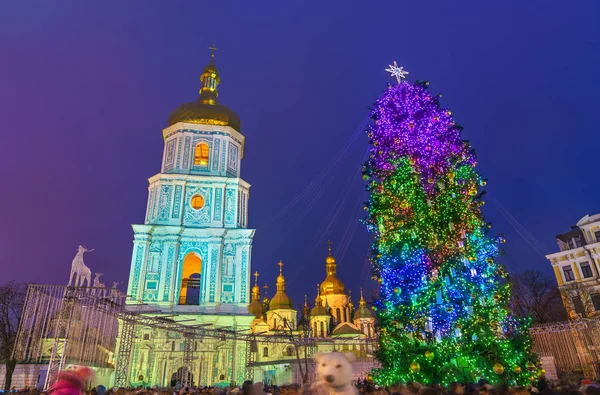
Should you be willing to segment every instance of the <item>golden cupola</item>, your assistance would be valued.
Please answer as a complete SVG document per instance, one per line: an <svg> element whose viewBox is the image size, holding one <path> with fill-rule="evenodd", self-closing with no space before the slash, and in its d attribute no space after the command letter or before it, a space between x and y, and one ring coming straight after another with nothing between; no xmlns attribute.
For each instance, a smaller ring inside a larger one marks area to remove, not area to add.
<svg viewBox="0 0 600 395"><path fill-rule="evenodd" d="M365 318L372 319L373 317L370 310L368 309L367 304L363 296L363 292L361 287L360 292L359 310L358 308L355 313L353 318L356 320L357 319Z"/></svg>
<svg viewBox="0 0 600 395"><path fill-rule="evenodd" d="M333 295L344 294L345 286L341 280L337 276L337 266L335 258L332 256L331 247L331 243L332 242L328 241L328 255L326 258L326 272L327 276L320 286L320 295Z"/></svg>
<svg viewBox="0 0 600 395"><path fill-rule="evenodd" d="M217 103L218 93L218 86L220 82L219 72L214 63L214 51L218 49L213 46L209 48L212 50L211 61L204 69L202 75L200 76L201 86L198 99L193 102L185 103L175 109L169 116L169 126L182 122L195 124L214 125L229 126L241 133L241 125L239 116L232 109Z"/></svg>
<svg viewBox="0 0 600 395"><path fill-rule="evenodd" d="M253 315L257 318L261 318L263 316L264 310L263 306L260 300L260 289L258 285L258 279L259 273L255 271L254 275L255 279L255 283L252 289L252 298L251 302L248 307L249 313Z"/></svg>
<svg viewBox="0 0 600 395"><path fill-rule="evenodd" d="M281 260L278 264L280 268L280 273L276 281L276 286L277 290L274 296L270 301L269 310L288 309L293 309L293 304L290 298L285 292L285 279L282 273L283 262Z"/></svg>
<svg viewBox="0 0 600 395"><path fill-rule="evenodd" d="M315 306L312 308L310 313L311 317L325 316L329 316L329 314L327 310L323 305L323 303L322 299L320 295L320 289L321 288L317 287L317 296L315 300Z"/></svg>

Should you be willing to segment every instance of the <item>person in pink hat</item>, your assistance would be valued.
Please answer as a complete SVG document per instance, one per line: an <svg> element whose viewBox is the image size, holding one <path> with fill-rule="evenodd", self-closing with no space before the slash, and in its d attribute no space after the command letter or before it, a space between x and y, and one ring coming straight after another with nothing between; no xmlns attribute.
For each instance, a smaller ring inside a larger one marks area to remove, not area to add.
<svg viewBox="0 0 600 395"><path fill-rule="evenodd" d="M85 366L81 366L73 370L64 371L60 372L56 383L52 386L48 392L48 394L59 395L80 395L84 394L84 387L85 383L91 380L93 376L93 370Z"/></svg>

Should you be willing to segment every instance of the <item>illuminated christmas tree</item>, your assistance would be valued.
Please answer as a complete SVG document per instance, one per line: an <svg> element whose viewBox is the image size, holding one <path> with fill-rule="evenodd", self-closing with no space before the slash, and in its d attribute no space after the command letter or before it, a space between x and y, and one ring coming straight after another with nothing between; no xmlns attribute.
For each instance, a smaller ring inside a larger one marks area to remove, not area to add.
<svg viewBox="0 0 600 395"><path fill-rule="evenodd" d="M450 111L440 107L439 100L427 91L428 82L409 83L403 80L405 72L395 64L387 70L397 77L398 84L389 87L378 100L371 115L375 123L367 130L371 145L370 156L363 169L370 197L367 207L367 227L375 236L372 255L374 279L380 283L380 298L374 304L380 332L378 358L382 367L373 372L375 381L382 384L412 381L448 384L453 381L476 381L483 376L487 381L525 384L539 376L537 361L531 350L531 341L527 331L530 321L514 318L509 311L510 287L505 268L495 260L504 238L487 236L489 224L484 221L481 210L484 181L475 170L476 156L468 141L461 140L461 127L455 123Z"/></svg>

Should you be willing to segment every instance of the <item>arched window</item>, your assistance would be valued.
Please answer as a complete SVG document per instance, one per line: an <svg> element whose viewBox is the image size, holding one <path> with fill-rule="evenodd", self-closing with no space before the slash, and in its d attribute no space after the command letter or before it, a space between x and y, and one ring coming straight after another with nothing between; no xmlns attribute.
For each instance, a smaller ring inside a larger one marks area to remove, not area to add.
<svg viewBox="0 0 600 395"><path fill-rule="evenodd" d="M195 253L189 253L183 260L180 290L180 297L179 304L186 305L195 305L199 304L200 294L200 281L202 266L202 259Z"/></svg>
<svg viewBox="0 0 600 395"><path fill-rule="evenodd" d="M208 166L210 148L209 148L208 144L204 143L200 143L196 146L194 154L194 165L199 166Z"/></svg>
<svg viewBox="0 0 600 395"><path fill-rule="evenodd" d="M263 357L268 357L269 355L269 351L268 347L264 347L263 350Z"/></svg>
<svg viewBox="0 0 600 395"><path fill-rule="evenodd" d="M336 324L339 324L341 321L341 313L339 308L337 308L336 311L336 316L337 320Z"/></svg>
<svg viewBox="0 0 600 395"><path fill-rule="evenodd" d="M286 350L286 356L290 357L294 355L294 350L293 346L288 346Z"/></svg>

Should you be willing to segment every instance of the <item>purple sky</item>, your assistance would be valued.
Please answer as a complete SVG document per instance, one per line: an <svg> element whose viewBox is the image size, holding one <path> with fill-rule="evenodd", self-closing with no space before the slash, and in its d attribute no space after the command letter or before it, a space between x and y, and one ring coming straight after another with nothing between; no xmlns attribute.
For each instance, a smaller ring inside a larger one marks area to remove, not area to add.
<svg viewBox="0 0 600 395"><path fill-rule="evenodd" d="M443 105L450 107L479 156L479 170L489 179L488 192L542 244L543 254L555 250L554 238L587 213L600 212L597 187L599 131L597 126L600 59L600 2L581 0L568 5L563 1L386 1L264 2L135 1L12 1L0 3L0 166L3 183L0 208L0 279L65 284L78 244L96 249L85 258L93 272L103 272L105 282L127 279L132 249L131 223L143 222L147 195L147 178L159 171L162 152L161 132L171 111L179 104L196 99L201 71L209 59L208 45L215 43L220 49L215 60L221 74L220 101L239 113L247 143L241 176L251 183L250 225L257 229L252 265L274 289L278 260L282 258L291 296L299 304L304 293L314 298L316 283L324 278L325 239L331 238L338 259L340 276L355 292L359 286L372 287L364 258L371 238L357 222L364 214L360 202L366 200L359 168L367 142L363 134L351 141L365 119L369 107L391 79L384 70L394 59L410 72L410 79L428 79L433 93L444 92ZM512 271L534 268L550 271L546 260L512 227L489 198L485 218L493 222L492 231L507 234L505 262ZM317 177L317 184L289 205ZM322 175L336 157L342 159Z"/></svg>

